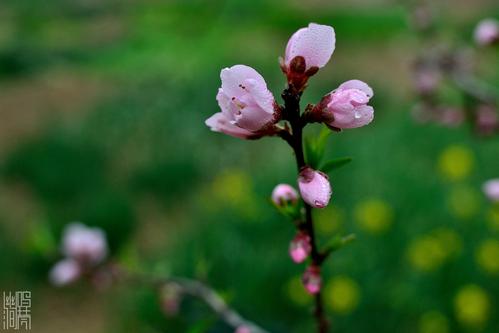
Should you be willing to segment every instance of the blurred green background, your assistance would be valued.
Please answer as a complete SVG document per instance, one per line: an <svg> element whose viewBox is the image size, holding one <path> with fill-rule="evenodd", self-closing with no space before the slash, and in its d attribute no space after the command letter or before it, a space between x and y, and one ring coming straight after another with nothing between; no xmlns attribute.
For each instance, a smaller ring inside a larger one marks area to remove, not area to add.
<svg viewBox="0 0 499 333"><path fill-rule="evenodd" d="M330 157L353 156L353 163L330 174L334 192L331 206L315 214L321 241L337 234L356 232L358 241L334 254L325 267L325 301L334 332L499 332L499 208L494 209L481 192L482 181L499 176L499 138L477 138L469 129L415 124L409 113L415 101L410 84L410 63L422 47L409 27L408 3L383 0L298 1L176 0L2 0L0 10L0 290L32 290L33 332L232 332L198 300L183 300L179 317L168 317L160 312L157 296L148 288L120 286L99 292L84 283L57 290L47 283L47 272L59 257L58 244L61 231L66 223L77 220L106 229L114 257L134 268L159 274L174 274L197 278L215 287L239 312L273 332L312 332L311 298L303 292L299 278L305 266L293 264L286 252L295 228L274 210L268 199L275 184L283 182L294 184L296 171L291 151L281 139L245 141L210 132L203 122L218 109L215 99L221 68L240 63L250 65L263 74L276 98L286 83L276 61L291 34L311 21L334 26L337 37L336 50L328 66L312 79L303 101L312 103L347 79L366 80L374 89L375 120L370 126L333 135L327 152ZM499 5L493 0L440 2L442 15L439 19L443 40L456 45L471 44L473 27L483 16L499 16ZM479 52L479 71L491 84L499 84L497 50ZM309 134L320 128L315 124Z"/></svg>

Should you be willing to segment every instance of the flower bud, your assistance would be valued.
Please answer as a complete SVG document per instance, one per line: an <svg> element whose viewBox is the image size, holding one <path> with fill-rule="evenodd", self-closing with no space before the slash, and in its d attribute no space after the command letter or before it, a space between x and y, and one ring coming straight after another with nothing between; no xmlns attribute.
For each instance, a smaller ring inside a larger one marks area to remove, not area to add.
<svg viewBox="0 0 499 333"><path fill-rule="evenodd" d="M86 264L97 264L101 262L106 258L108 251L106 237L104 231L98 228L90 228L80 223L72 223L66 227L63 237L63 245L62 252L68 257Z"/></svg>
<svg viewBox="0 0 499 333"><path fill-rule="evenodd" d="M274 204L281 207L290 204L296 204L298 201L298 194L296 190L290 185L286 184L278 184L274 189L271 197Z"/></svg>
<svg viewBox="0 0 499 333"><path fill-rule="evenodd" d="M210 127L213 131L220 132L236 137L246 139L254 139L265 135L269 128L280 119L280 110L272 94L267 88L266 82L260 74L252 68L244 65L236 65L230 68L226 68L221 71L221 76L222 86L219 90L216 98L222 112L216 114L205 121L206 125Z"/></svg>
<svg viewBox="0 0 499 333"><path fill-rule="evenodd" d="M483 190L488 199L494 202L499 202L499 178L495 179L493 179L486 181L483 185Z"/></svg>
<svg viewBox="0 0 499 333"><path fill-rule="evenodd" d="M310 236L306 233L300 230L293 239L290 244L289 253L292 259L296 263L300 263L306 260L306 259L310 254L312 249Z"/></svg>
<svg viewBox="0 0 499 333"><path fill-rule="evenodd" d="M496 19L488 18L483 20L479 22L475 29L474 34L474 38L476 43L481 46L485 46L490 45L499 41L499 23Z"/></svg>
<svg viewBox="0 0 499 333"><path fill-rule="evenodd" d="M309 167L305 167L301 169L299 175L298 182L301 195L304 201L311 206L317 208L323 208L327 206L329 202L332 193L331 186L329 182L328 176L320 171L316 171Z"/></svg>
<svg viewBox="0 0 499 333"><path fill-rule="evenodd" d="M325 66L333 54L335 47L335 33L333 28L329 26L310 23L308 27L300 29L294 33L288 42L285 53L285 65L289 68L292 63L294 62L296 57L302 57L304 62L304 68L303 72L313 67L321 68Z"/></svg>
<svg viewBox="0 0 499 333"><path fill-rule="evenodd" d="M335 90L323 97L320 103L316 105L312 111L312 118L316 121L320 121L324 122L330 127L334 129L355 128L364 126L370 123L374 117L374 111L372 107L367 105L370 99L373 95L373 90L364 82L357 80L351 80L342 84Z"/></svg>
<svg viewBox="0 0 499 333"><path fill-rule="evenodd" d="M302 281L308 293L312 294L316 294L320 291L322 282L321 280L320 267L319 267L315 265L310 265L305 271L302 277Z"/></svg>
<svg viewBox="0 0 499 333"><path fill-rule="evenodd" d="M333 27L311 23L308 27L300 29L293 34L288 42L285 53L284 59L281 58L281 68L286 75L289 83L295 90L299 91L303 90L307 82L308 78L316 74L318 70L326 65L334 51L335 45L335 33Z"/></svg>
<svg viewBox="0 0 499 333"><path fill-rule="evenodd" d="M70 259L65 259L58 262L51 270L49 274L49 279L52 284L56 286L64 286L69 284L75 281L79 278L81 274L81 270L80 266L76 260Z"/></svg>

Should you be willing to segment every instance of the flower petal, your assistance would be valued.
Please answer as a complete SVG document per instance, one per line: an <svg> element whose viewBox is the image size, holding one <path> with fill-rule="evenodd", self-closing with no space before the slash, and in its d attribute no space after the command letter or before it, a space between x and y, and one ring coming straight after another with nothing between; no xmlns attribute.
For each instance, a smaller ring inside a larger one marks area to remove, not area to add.
<svg viewBox="0 0 499 333"><path fill-rule="evenodd" d="M326 65L334 51L335 47L335 33L333 28L329 26L312 23L306 28L300 29L291 36L286 48L285 62L288 66L292 59L297 56L301 56L305 58L307 69L313 67L323 67Z"/></svg>

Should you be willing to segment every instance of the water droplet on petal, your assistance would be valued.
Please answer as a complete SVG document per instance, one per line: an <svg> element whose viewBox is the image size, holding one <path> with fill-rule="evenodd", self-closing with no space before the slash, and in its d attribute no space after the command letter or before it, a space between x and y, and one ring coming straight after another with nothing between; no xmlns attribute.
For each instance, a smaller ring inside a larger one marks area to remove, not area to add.
<svg viewBox="0 0 499 333"><path fill-rule="evenodd" d="M356 111L354 113L354 118L356 119L360 119L362 116L360 112Z"/></svg>

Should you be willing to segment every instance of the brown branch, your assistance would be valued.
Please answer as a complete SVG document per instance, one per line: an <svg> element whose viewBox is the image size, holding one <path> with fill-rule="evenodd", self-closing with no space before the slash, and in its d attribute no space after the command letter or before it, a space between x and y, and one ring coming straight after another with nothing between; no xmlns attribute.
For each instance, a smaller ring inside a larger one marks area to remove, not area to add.
<svg viewBox="0 0 499 333"><path fill-rule="evenodd" d="M161 278L149 276L142 273L129 271L119 266L113 266L112 271L117 279L140 284L147 284L159 289L160 288L170 285L174 286L182 293L199 299L209 306L213 312L219 316L225 323L235 329L242 326L247 327L251 333L270 333L253 322L244 318L235 310L228 305L218 293L208 286L199 281L182 277L161 277Z"/></svg>
<svg viewBox="0 0 499 333"><path fill-rule="evenodd" d="M284 117L291 123L292 134L291 138L287 140L294 152L296 160L298 172L306 165L303 149L303 128L305 124L302 120L300 114L300 104L301 93L296 93L294 89L287 88L281 95L285 102ZM320 267L323 262L323 256L319 251L316 240L312 214L312 207L302 200L305 208L305 222L302 228L309 234L312 249L311 254L312 263ZM315 304L314 315L318 333L326 333L329 329L329 322L326 318L321 291L314 295Z"/></svg>

